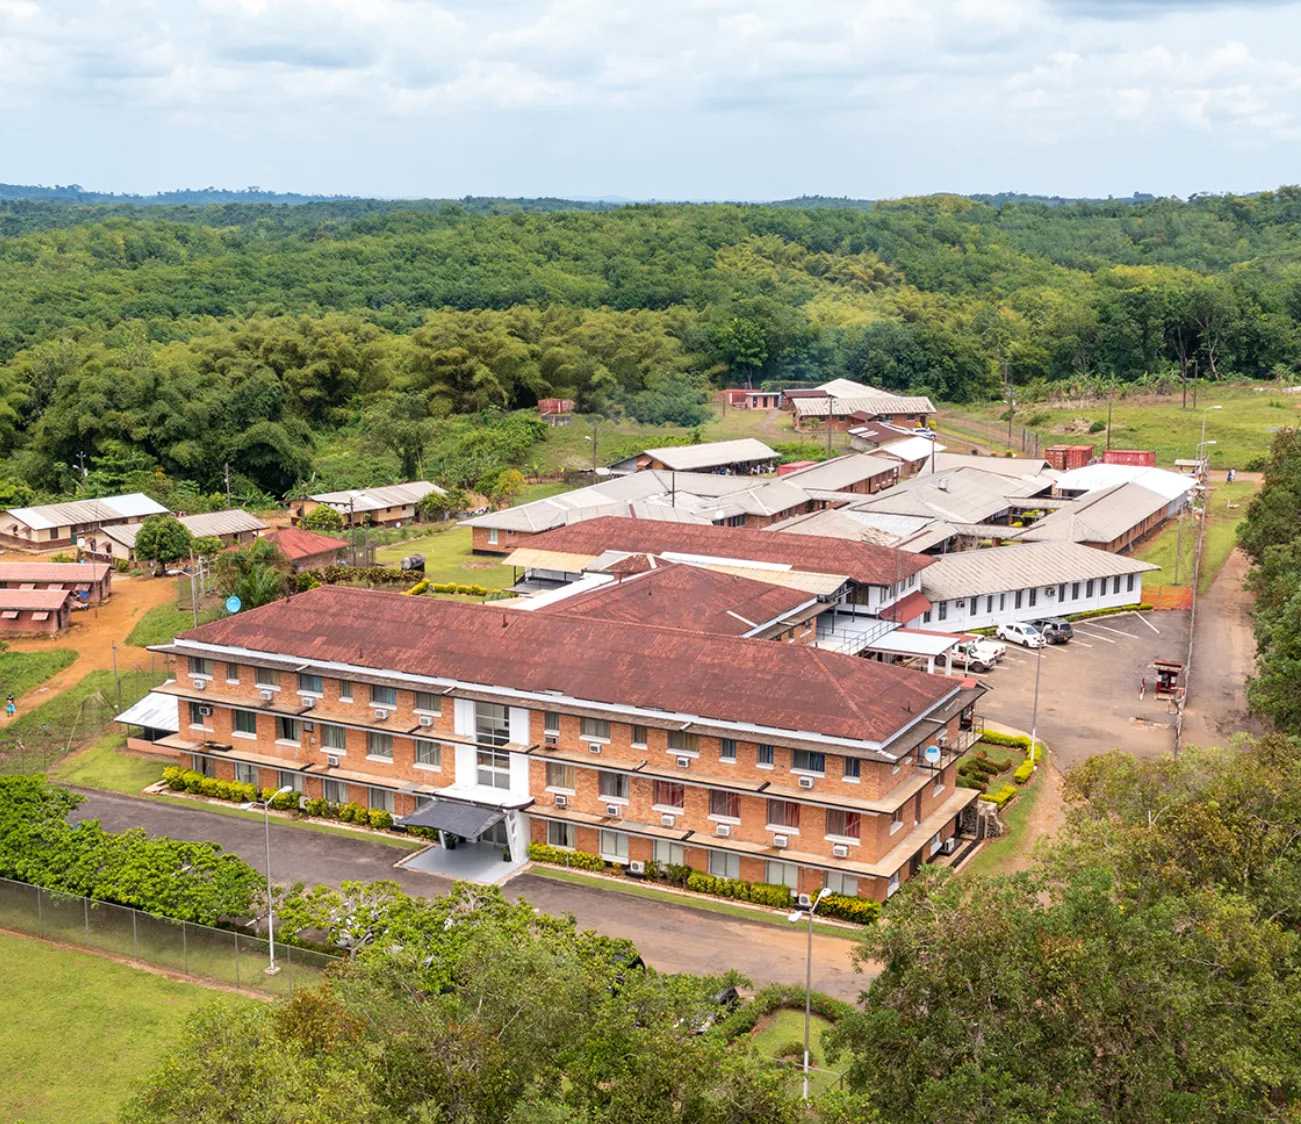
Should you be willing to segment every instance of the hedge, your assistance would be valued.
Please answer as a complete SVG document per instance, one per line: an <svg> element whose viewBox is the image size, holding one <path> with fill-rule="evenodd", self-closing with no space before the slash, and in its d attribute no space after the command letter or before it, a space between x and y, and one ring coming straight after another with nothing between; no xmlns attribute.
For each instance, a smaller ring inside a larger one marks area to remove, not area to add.
<svg viewBox="0 0 1301 1124"><path fill-rule="evenodd" d="M981 799L989 801L995 804L1000 809L1017 794L1017 788L1012 784L1007 784L995 794L982 796Z"/></svg>
<svg viewBox="0 0 1301 1124"><path fill-rule="evenodd" d="M805 1002L805 989L796 985L772 984L759 989L750 999L717 1024L717 1028L724 1038L732 1040L753 1030L761 1018L781 1008L803 1009ZM821 992L813 990L809 995L811 1012L834 1024L855 1011L851 1004Z"/></svg>
<svg viewBox="0 0 1301 1124"><path fill-rule="evenodd" d="M1021 749L1029 758L1030 739L1028 735L1010 735L983 728L980 732L980 740L989 744ZM1042 740L1037 738L1034 760L1041 760L1046 748Z"/></svg>
<svg viewBox="0 0 1301 1124"><path fill-rule="evenodd" d="M1016 784L1021 785L1027 783L1034 773L1034 762L1028 758L1013 774L1013 780Z"/></svg>
<svg viewBox="0 0 1301 1124"><path fill-rule="evenodd" d="M598 855L579 851L573 851L541 843L530 843L527 848L529 860L550 863L584 870L603 871L606 863Z"/></svg>
<svg viewBox="0 0 1301 1124"><path fill-rule="evenodd" d="M163 769L163 781L174 791L183 791L215 799L244 803L270 799L272 809L297 812L311 816L334 819L382 830L393 829L394 820L391 814L381 809L368 809L357 803L339 804L319 799L303 800L302 794L296 791L273 796L276 790L269 788L260 790L253 784L207 777L195 770L185 770L177 766L169 766Z"/></svg>
<svg viewBox="0 0 1301 1124"><path fill-rule="evenodd" d="M1121 607L1091 610L1067 615L1063 618L1069 621L1077 621L1127 612L1141 612L1152 611L1154 607L1151 603L1138 603Z"/></svg>

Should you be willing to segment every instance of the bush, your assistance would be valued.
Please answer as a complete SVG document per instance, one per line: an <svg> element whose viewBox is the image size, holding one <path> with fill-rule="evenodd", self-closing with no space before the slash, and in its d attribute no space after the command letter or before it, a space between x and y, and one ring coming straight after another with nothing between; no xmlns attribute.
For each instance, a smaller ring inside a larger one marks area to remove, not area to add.
<svg viewBox="0 0 1301 1124"><path fill-rule="evenodd" d="M393 817L388 811L381 809L371 809L368 814L369 824L372 828L386 830L392 828L394 822Z"/></svg>
<svg viewBox="0 0 1301 1124"><path fill-rule="evenodd" d="M1107 427L1105 422L1101 420L1096 420L1090 424L1088 431L1089 434L1095 434L1103 432Z"/></svg>
<svg viewBox="0 0 1301 1124"><path fill-rule="evenodd" d="M1034 763L1032 759L1027 758L1025 762L1017 768L1013 775L1013 780L1016 784L1021 785L1027 783L1034 773Z"/></svg>
<svg viewBox="0 0 1301 1124"><path fill-rule="evenodd" d="M689 865L681 864L667 864L665 876L669 884L681 887L686 885L688 879L693 872Z"/></svg>
<svg viewBox="0 0 1301 1124"><path fill-rule="evenodd" d="M794 1058L802 1060L804 1047L802 1041L795 1040L780 1045L773 1053L774 1057L780 1059Z"/></svg>
<svg viewBox="0 0 1301 1124"><path fill-rule="evenodd" d="M775 907L788 909L794 905L794 895L788 886L777 884L755 883L751 888L751 900L757 903Z"/></svg>
<svg viewBox="0 0 1301 1124"><path fill-rule="evenodd" d="M995 804L1000 809L1017 794L1017 788L1012 784L1008 784L992 795L986 795L980 798L990 801Z"/></svg>
<svg viewBox="0 0 1301 1124"><path fill-rule="evenodd" d="M530 843L528 847L528 856L531 861L542 862L583 870L600 871L605 870L605 863L601 856L579 851L573 851L540 843Z"/></svg>
<svg viewBox="0 0 1301 1124"><path fill-rule="evenodd" d="M782 1008L804 1010L805 990L797 985L773 984L759 989L749 1000L719 1022L716 1027L726 1039L733 1040L751 1031L764 1016ZM836 1023L855 1010L851 1004L818 991L812 991L809 995L810 1011L832 1023Z"/></svg>
<svg viewBox="0 0 1301 1124"><path fill-rule="evenodd" d="M412 596L420 596L425 594L430 588L431 584L428 578L424 578L417 582L417 583L405 592Z"/></svg>
<svg viewBox="0 0 1301 1124"><path fill-rule="evenodd" d="M983 793L987 790L988 781L980 781L969 775L964 776L960 774L957 779L956 784L960 787L975 789Z"/></svg>
<svg viewBox="0 0 1301 1124"><path fill-rule="evenodd" d="M303 802L302 809L307 816L321 818L326 816L328 803L326 800L319 798L311 798Z"/></svg>
<svg viewBox="0 0 1301 1124"><path fill-rule="evenodd" d="M881 903L874 900L838 894L831 894L824 898L818 908L818 912L830 917L866 925L877 921L882 911Z"/></svg>
<svg viewBox="0 0 1301 1124"><path fill-rule="evenodd" d="M1136 603L1134 604L1112 608L1092 610L1069 614L1064 619L1071 621L1077 621L1135 611L1151 611L1153 606L1149 603Z"/></svg>

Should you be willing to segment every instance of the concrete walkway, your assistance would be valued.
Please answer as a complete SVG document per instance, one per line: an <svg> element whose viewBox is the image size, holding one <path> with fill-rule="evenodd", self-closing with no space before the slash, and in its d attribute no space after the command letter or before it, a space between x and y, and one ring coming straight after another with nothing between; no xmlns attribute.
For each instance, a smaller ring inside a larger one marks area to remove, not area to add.
<svg viewBox="0 0 1301 1124"><path fill-rule="evenodd" d="M804 984L807 933L804 927L750 921L525 873L509 881L503 889L509 899L523 898L548 915L573 914L580 927L632 940L648 963L660 971L703 974L735 968L759 985L778 982ZM343 881L393 880L413 896L435 896L450 890L450 879L394 866L411 852L366 839L311 831L272 820L272 872L276 882L337 885ZM214 843L261 870L265 861L263 825L256 820L87 789L78 789L86 798L73 819L97 819L111 832L140 826L152 835ZM852 941L815 935L813 942L813 987L848 1000L856 1000L871 978L854 972L850 960Z"/></svg>

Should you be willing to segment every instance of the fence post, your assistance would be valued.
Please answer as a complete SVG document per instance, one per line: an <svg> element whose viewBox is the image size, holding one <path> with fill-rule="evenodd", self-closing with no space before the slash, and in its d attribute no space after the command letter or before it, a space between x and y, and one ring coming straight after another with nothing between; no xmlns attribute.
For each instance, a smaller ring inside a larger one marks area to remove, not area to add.
<svg viewBox="0 0 1301 1124"><path fill-rule="evenodd" d="M42 939L44 935L43 920L43 913L41 899L41 888L35 886L38 920L38 932Z"/></svg>
<svg viewBox="0 0 1301 1124"><path fill-rule="evenodd" d="M240 986L239 965L238 934L233 934L235 955L234 959L235 967L235 977L236 987Z"/></svg>
<svg viewBox="0 0 1301 1124"><path fill-rule="evenodd" d="M137 912L133 909L131 912L132 919L133 939L133 957L139 960L138 944L137 919Z"/></svg>
<svg viewBox="0 0 1301 1124"><path fill-rule="evenodd" d="M86 941L89 946L90 935L89 932L89 898L83 897L83 902L85 926Z"/></svg>
<svg viewBox="0 0 1301 1124"><path fill-rule="evenodd" d="M293 969L292 946L286 944L284 950L284 958L287 963L288 968L287 973L288 977L289 997L292 998L293 994Z"/></svg>
<svg viewBox="0 0 1301 1124"><path fill-rule="evenodd" d="M182 921L183 960L183 972L188 975L188 941L187 937L188 927L188 922Z"/></svg>

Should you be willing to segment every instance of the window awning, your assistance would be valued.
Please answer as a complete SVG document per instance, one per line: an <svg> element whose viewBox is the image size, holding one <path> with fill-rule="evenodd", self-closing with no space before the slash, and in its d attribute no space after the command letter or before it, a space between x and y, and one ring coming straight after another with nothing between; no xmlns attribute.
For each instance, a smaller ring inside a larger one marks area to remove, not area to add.
<svg viewBox="0 0 1301 1124"><path fill-rule="evenodd" d="M505 813L499 809L443 800L435 800L408 816L401 818L397 821L401 826L430 828L469 838L477 836L505 818Z"/></svg>

